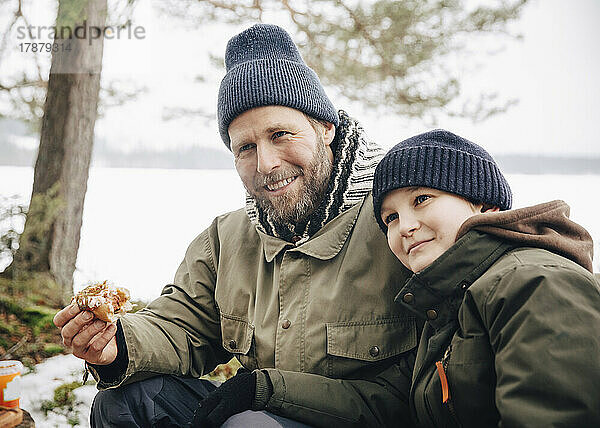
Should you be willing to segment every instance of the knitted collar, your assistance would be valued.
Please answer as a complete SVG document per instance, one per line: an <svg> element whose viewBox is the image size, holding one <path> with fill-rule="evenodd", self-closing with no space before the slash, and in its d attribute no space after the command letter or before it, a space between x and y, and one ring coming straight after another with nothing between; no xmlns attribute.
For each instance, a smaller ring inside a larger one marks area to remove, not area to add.
<svg viewBox="0 0 600 428"><path fill-rule="evenodd" d="M340 214L363 200L372 189L372 183L376 165L383 158L384 151L381 147L365 139L364 131L357 121L350 117L341 109L338 113L340 122L331 145L334 157L333 167L326 195L321 203L306 221L296 224L275 224L270 218L256 203L255 199L247 193L246 198L246 211L250 220L258 230L269 235L283 239L289 242L295 242L297 246L305 242L328 222Z"/></svg>

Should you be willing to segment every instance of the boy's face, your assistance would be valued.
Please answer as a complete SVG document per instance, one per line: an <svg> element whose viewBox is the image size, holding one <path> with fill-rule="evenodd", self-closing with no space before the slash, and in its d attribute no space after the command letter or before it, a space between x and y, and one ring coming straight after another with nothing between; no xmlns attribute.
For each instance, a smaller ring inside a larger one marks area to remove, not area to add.
<svg viewBox="0 0 600 428"><path fill-rule="evenodd" d="M393 190L386 195L383 201L381 211L381 218L388 228L387 238L389 246L398 259L409 269L413 272L420 272L428 266L454 244L457 233L462 223L470 217L481 212L483 206L474 204L459 196L439 190L425 187L407 187Z"/></svg>

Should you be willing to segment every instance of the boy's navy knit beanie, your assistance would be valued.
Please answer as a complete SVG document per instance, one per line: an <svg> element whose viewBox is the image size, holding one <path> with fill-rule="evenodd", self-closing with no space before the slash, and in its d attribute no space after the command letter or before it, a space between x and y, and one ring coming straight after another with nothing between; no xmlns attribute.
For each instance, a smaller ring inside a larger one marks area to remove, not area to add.
<svg viewBox="0 0 600 428"><path fill-rule="evenodd" d="M438 189L461 196L472 201L496 206L503 210L509 210L512 205L512 192L505 178L491 156L480 146L448 131L439 129L415 136L401 142L395 146L385 155L376 168L373 184L373 202L375 216L381 229L387 234L387 227L381 219L381 204L387 192L403 187L420 186Z"/></svg>
<svg viewBox="0 0 600 428"><path fill-rule="evenodd" d="M279 26L266 24L257 24L228 40L225 56L226 74L221 83L218 96L217 115L220 134L225 144L230 148L228 129L231 122L240 114L255 107L271 105L287 106L301 111L317 119L321 119L334 124L337 128L339 121L337 112L325 92L315 72L306 65L289 34Z"/></svg>

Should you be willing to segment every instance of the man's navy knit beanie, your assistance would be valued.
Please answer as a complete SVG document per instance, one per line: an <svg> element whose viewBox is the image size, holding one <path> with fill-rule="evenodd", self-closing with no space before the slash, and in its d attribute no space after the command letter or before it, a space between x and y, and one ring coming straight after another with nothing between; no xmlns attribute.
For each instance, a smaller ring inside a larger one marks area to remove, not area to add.
<svg viewBox="0 0 600 428"><path fill-rule="evenodd" d="M228 129L231 122L240 114L255 107L271 105L287 106L301 111L315 118L324 120L338 126L339 120L336 110L327 96L315 72L305 64L296 46L287 32L276 25L257 24L228 40L225 56L226 74L221 83L218 96L217 115L220 134L225 144L230 148Z"/></svg>
<svg viewBox="0 0 600 428"><path fill-rule="evenodd" d="M373 202L375 216L381 229L387 234L387 227L381 219L381 205L386 193L399 188L415 186L434 188L461 196L472 201L496 206L503 210L509 210L512 205L512 192L505 178L491 156L480 146L448 131L439 129L421 134L400 142L387 153L377 166L373 183Z"/></svg>

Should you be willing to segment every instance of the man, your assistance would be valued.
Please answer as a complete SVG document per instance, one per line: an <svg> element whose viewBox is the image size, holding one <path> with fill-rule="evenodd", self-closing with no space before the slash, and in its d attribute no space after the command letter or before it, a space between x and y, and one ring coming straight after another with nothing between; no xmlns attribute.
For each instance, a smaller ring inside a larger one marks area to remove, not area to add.
<svg viewBox="0 0 600 428"><path fill-rule="evenodd" d="M222 215L192 242L172 284L165 287L160 297L142 311L124 316L115 326L95 321L71 305L55 316L65 344L73 347L73 353L87 361L101 391L96 397L91 416L92 426L181 426L192 420L194 426L218 426L231 416L227 426L303 426L295 420L316 426L394 426L409 418L406 398L417 334L415 320L392 302L393 298L407 277L407 272L389 250L372 217L370 191L375 165L382 155L381 148L364 140L362 128L343 111L336 112L314 72L306 66L289 35L277 26L258 24L230 39L225 56L227 72L221 84L218 102L218 120L221 137L234 155L236 168L247 191L246 209ZM235 355L246 369L216 389L210 382L196 379Z"/></svg>

